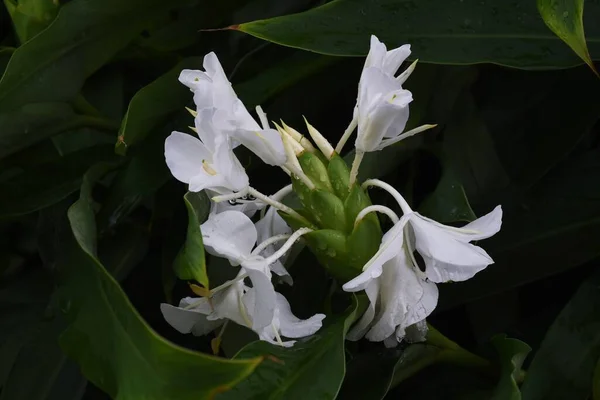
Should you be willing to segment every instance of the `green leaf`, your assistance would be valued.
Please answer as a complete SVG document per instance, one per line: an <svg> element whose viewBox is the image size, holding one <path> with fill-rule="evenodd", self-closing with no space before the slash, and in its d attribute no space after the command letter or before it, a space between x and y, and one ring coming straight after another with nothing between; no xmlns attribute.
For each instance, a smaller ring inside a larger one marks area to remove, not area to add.
<svg viewBox="0 0 600 400"><path fill-rule="evenodd" d="M95 225L91 201L91 189L94 181L106 170L100 166L89 171L85 176L80 199L67 211L73 234L65 238L64 258L59 265L62 277L61 300L70 323L60 339L61 347L72 358L78 362L85 377L116 399L208 399L216 393L228 389L253 371L260 362L260 358L241 360L226 360L191 351L177 346L158 336L139 315L115 280L100 263L95 254Z"/></svg>
<svg viewBox="0 0 600 400"><path fill-rule="evenodd" d="M530 346L520 340L508 338L504 335L497 335L490 340L498 352L500 357L501 373L500 379L493 394L492 400L521 400L521 393L519 389L518 384L522 377L521 367L525 359L531 350Z"/></svg>
<svg viewBox="0 0 600 400"><path fill-rule="evenodd" d="M0 218L26 214L44 208L65 198L70 194L78 190L81 183L81 177L90 166L100 161L115 159L111 146L96 146L82 151L70 154L64 157L60 157L25 170L21 173L0 183L0 192L7 194L0 198Z"/></svg>
<svg viewBox="0 0 600 400"><path fill-rule="evenodd" d="M158 125L163 122L176 111L184 108L192 100L192 95L189 89L178 81L179 75L183 69L197 69L202 67L202 58L197 57L183 60L166 73L137 92L131 100L126 114L122 121L116 146L117 153L125 154L127 148L141 141ZM193 119L191 115L189 124L193 126Z"/></svg>
<svg viewBox="0 0 600 400"><path fill-rule="evenodd" d="M177 256L174 262L174 269L179 279L186 280L195 280L200 283L206 288L209 288L209 281L206 269L205 255L200 226L206 219L210 209L210 202L207 195L203 192L197 193L188 192L184 197L189 219L186 239L182 249Z"/></svg>
<svg viewBox="0 0 600 400"><path fill-rule="evenodd" d="M60 12L52 24L44 31L16 49L0 82L0 109L4 111L14 110L28 103L69 101L73 99L79 92L86 78L108 62L118 51L124 47L148 25L156 17L181 4L187 4L189 0L177 0L173 2L136 0L125 1L117 0L70 1L60 8Z"/></svg>
<svg viewBox="0 0 600 400"><path fill-rule="evenodd" d="M0 113L0 124L3 128L0 132L0 158L4 157L49 137L63 132L83 127L94 127L104 130L117 129L111 122L100 118L79 115L75 114L70 106L64 103L36 103L26 105L17 110L5 113Z"/></svg>
<svg viewBox="0 0 600 400"><path fill-rule="evenodd" d="M600 317L598 311L600 307L600 274L596 273L590 278L584 282L569 302L560 313L548 331L529 368L522 390L524 400L531 400L542 399L546 400L561 399L583 400L588 399L592 393L594 368L600 356Z"/></svg>
<svg viewBox="0 0 600 400"><path fill-rule="evenodd" d="M493 0L482 3L477 0L451 1L429 0L410 2L398 0L380 0L366 2L358 0L337 0L302 13L241 24L230 28L279 44L324 54L346 56L364 56L368 53L370 35L374 34L391 48L407 43L412 44L413 56L425 62L449 64L470 64L488 62L522 68L568 67L579 64L579 60L558 39L548 31L539 18L533 2L519 3L517 7L500 0ZM589 4L588 11L591 22L600 18L600 7L596 4ZM588 41L595 50L600 42L599 33L595 25Z"/></svg>
<svg viewBox="0 0 600 400"><path fill-rule="evenodd" d="M583 20L584 0L537 0L537 6L541 16L548 27L560 38L593 70L596 75L598 75L589 53L585 37Z"/></svg>
<svg viewBox="0 0 600 400"><path fill-rule="evenodd" d="M18 38L21 43L24 43L45 29L54 19L58 11L60 5L58 0L46 1L48 0L4 0L4 3L10 15Z"/></svg>
<svg viewBox="0 0 600 400"><path fill-rule="evenodd" d="M346 333L355 318L357 303L354 297L353 304L343 315L329 316L325 319L325 326L308 339L297 341L293 347L285 348L262 341L257 341L246 346L235 356L234 360L252 359L258 357L264 357L265 361L257 367L253 374L243 381L229 392L217 397L217 399L283 399L287 400L302 399L334 399L339 391L345 372L345 354L344 345Z"/></svg>

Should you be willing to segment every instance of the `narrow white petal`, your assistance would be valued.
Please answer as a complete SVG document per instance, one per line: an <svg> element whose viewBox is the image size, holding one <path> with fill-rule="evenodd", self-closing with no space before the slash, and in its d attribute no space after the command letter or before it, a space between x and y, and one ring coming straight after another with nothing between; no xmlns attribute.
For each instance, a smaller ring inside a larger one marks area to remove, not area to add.
<svg viewBox="0 0 600 400"><path fill-rule="evenodd" d="M375 315L380 287L380 280L372 280L365 289L365 291L369 299L369 304L361 318L350 330L347 335L347 339L351 341L357 341L364 337L370 327Z"/></svg>
<svg viewBox="0 0 600 400"><path fill-rule="evenodd" d="M271 325L273 321L276 305L276 298L274 289L269 276L262 271L250 269L246 269L253 286L243 298L243 302L247 309L252 321L252 330L258 332L265 327Z"/></svg>
<svg viewBox="0 0 600 400"><path fill-rule="evenodd" d="M169 304L163 303L160 308L164 318L171 326L181 333L192 333L197 336L205 335L215 329L223 323L223 321L211 321L207 320L207 314L205 307L200 307L187 310L183 308L173 306ZM207 305L209 303L205 301Z"/></svg>
<svg viewBox="0 0 600 400"><path fill-rule="evenodd" d="M239 264L243 259L249 255L256 242L257 234L255 227L250 218L243 213L238 211L226 211L219 214L210 215L207 221L201 225L201 229L205 248L211 254L228 258L233 264Z"/></svg>
<svg viewBox="0 0 600 400"><path fill-rule="evenodd" d="M266 163L270 165L283 165L287 159L280 134L275 129L271 129L261 130L263 129L251 130L238 129L231 133L231 134L235 139L254 153Z"/></svg>
<svg viewBox="0 0 600 400"><path fill-rule="evenodd" d="M469 241L487 239L501 230L503 212L501 206L498 205L489 213L473 221L461 228L467 233L463 234L458 233L457 237L462 237Z"/></svg>
<svg viewBox="0 0 600 400"><path fill-rule="evenodd" d="M411 47L408 43L398 48L387 51L386 56L385 54L382 70L386 73L390 75L395 75L401 64L410 56L411 52Z"/></svg>

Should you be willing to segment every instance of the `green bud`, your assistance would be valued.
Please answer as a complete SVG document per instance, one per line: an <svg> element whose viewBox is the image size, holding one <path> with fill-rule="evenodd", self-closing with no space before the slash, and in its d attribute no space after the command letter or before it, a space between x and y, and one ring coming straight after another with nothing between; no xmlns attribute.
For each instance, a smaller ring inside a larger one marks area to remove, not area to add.
<svg viewBox="0 0 600 400"><path fill-rule="evenodd" d="M302 181L293 175L291 178L293 191L295 192L303 206L308 209L310 207L311 195L312 190L305 185Z"/></svg>
<svg viewBox="0 0 600 400"><path fill-rule="evenodd" d="M309 233L304 235L309 247L319 261L335 278L344 283L354 278L359 272L359 271L348 268L347 240L345 235L339 231L327 229L323 229Z"/></svg>
<svg viewBox="0 0 600 400"><path fill-rule="evenodd" d="M322 190L315 190L311 192L311 200L308 208L321 227L327 229L334 229L346 234L350 232L348 228L347 219L343 202L336 196L332 193Z"/></svg>
<svg viewBox="0 0 600 400"><path fill-rule="evenodd" d="M361 268L377 251L381 242L382 234L378 218L375 213L370 213L361 220L358 225L354 227L355 220L360 211L372 204L368 196L360 186L354 185L345 201L345 210L348 224L353 228L352 232L348 238L349 260L352 266Z"/></svg>
<svg viewBox="0 0 600 400"><path fill-rule="evenodd" d="M365 191L358 185L354 185L350 191L347 198L345 199L344 206L348 223L352 227L356 218L361 211L365 208L372 205L371 201Z"/></svg>
<svg viewBox="0 0 600 400"><path fill-rule="evenodd" d="M314 154L309 152L305 152L298 156L298 160L304 172L311 180L317 188L332 192L333 190L328 174L326 165Z"/></svg>
<svg viewBox="0 0 600 400"><path fill-rule="evenodd" d="M343 158L338 155L334 153L334 154L330 160L327 169L329 177L334 192L340 199L344 200L347 196L349 192L349 177L350 173L347 165Z"/></svg>

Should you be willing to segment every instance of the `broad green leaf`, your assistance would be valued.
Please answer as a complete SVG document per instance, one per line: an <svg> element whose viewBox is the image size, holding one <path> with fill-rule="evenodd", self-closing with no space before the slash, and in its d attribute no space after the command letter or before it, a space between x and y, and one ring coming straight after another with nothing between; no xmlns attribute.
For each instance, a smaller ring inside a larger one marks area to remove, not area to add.
<svg viewBox="0 0 600 400"><path fill-rule="evenodd" d="M548 27L560 38L598 75L589 53L585 37L583 20L584 0L537 0L537 6L541 16Z"/></svg>
<svg viewBox="0 0 600 400"><path fill-rule="evenodd" d="M4 0L4 3L10 15L18 38L21 43L24 43L45 29L53 20L58 12L60 4L58 0Z"/></svg>
<svg viewBox="0 0 600 400"><path fill-rule="evenodd" d="M302 399L334 399L339 391L345 372L345 354L344 345L346 332L354 320L357 306L356 299L351 306L343 315L329 316L324 320L324 326L312 336L306 339L302 339L295 343L293 347L285 348L270 344L263 341L257 341L246 346L233 359L240 360L258 357L264 357L265 361L257 367L253 374L236 386L229 392L217 397L217 399L283 399L287 400Z"/></svg>
<svg viewBox="0 0 600 400"><path fill-rule="evenodd" d="M112 130L117 128L111 122L100 118L79 115L75 114L70 106L64 103L34 103L6 113L0 113L0 125L2 129L0 133L0 158L4 157L54 135L84 127L90 127L102 130Z"/></svg>
<svg viewBox="0 0 600 400"><path fill-rule="evenodd" d="M533 2L521 2L516 5L499 0L482 2L478 0L449 1L425 0L418 2L409 2L398 0L381 0L365 2L360 0L337 0L302 13L236 25L230 28L279 44L324 54L344 56L364 56L368 53L370 35L374 34L391 48L407 43L412 44L413 56L425 62L452 64L470 64L488 62L522 68L568 67L578 64L580 60L555 36L550 33L540 19ZM588 41L592 47L592 54L600 45L600 30L594 24L590 29ZM592 22L600 17L600 8L598 4L590 3L587 11Z"/></svg>
<svg viewBox="0 0 600 400"><path fill-rule="evenodd" d="M115 280L100 263L95 254L95 224L91 201L91 190L93 183L103 172L103 167L99 166L89 171L82 186L81 198L67 211L73 234L65 238L64 257L59 268L62 276L61 301L70 324L60 339L61 347L72 358L78 362L85 377L116 399L209 399L217 393L227 390L254 370L262 359L256 358L241 360L226 360L181 348L165 340L156 334L139 315Z"/></svg>
<svg viewBox="0 0 600 400"><path fill-rule="evenodd" d="M582 400L589 399L592 393L594 368L600 356L600 317L598 311L600 307L600 274L596 273L586 280L581 286L553 323L547 333L528 370L526 378L522 388L523 400L554 400L563 399Z"/></svg>
<svg viewBox="0 0 600 400"><path fill-rule="evenodd" d="M179 279L186 280L195 280L202 284L205 288L209 288L209 281L206 269L205 255L200 226L207 216L210 209L210 202L207 196L204 192L196 193L188 192L184 197L189 219L186 239L182 249L177 256L174 262L174 269Z"/></svg>
<svg viewBox="0 0 600 400"><path fill-rule="evenodd" d="M4 72L6 67L15 49L12 47L6 47L0 46L0 77Z"/></svg>
<svg viewBox="0 0 600 400"><path fill-rule="evenodd" d="M85 79L109 61L118 51L124 47L136 36L155 18L181 4L187 4L189 0L177 0L173 2L167 2L156 0L132 0L128 1L114 0L71 1L60 8L59 14L51 25L44 31L16 49L0 82L0 110L4 112L17 109L27 103L71 101L82 87Z"/></svg>
<svg viewBox="0 0 600 400"><path fill-rule="evenodd" d="M422 214L439 222L444 223L456 222L458 221L469 222L475 219L476 217L469 203L462 185L454 172L450 167L446 167L436 188L420 205L419 210Z"/></svg>
<svg viewBox="0 0 600 400"><path fill-rule="evenodd" d="M176 111L184 108L192 100L192 94L189 89L178 81L179 75L183 69L202 69L202 58L188 58L179 63L169 71L137 92L130 102L127 112L122 121L116 146L117 153L125 154L127 148L141 141L158 125ZM189 124L193 126L193 119L190 115Z"/></svg>
<svg viewBox="0 0 600 400"><path fill-rule="evenodd" d="M0 192L4 194L0 198L0 217L10 217L30 213L55 203L63 199L73 192L77 191L81 183L81 177L89 167L97 162L111 160L116 161L110 145L108 146L98 146L90 148L26 169L21 173L0 183Z"/></svg>
<svg viewBox="0 0 600 400"><path fill-rule="evenodd" d="M492 400L521 400L521 394L518 384L522 377L521 367L525 359L531 350L530 346L520 340L508 338L504 334L493 337L491 341L499 354L500 359L501 373L500 379L493 394Z"/></svg>

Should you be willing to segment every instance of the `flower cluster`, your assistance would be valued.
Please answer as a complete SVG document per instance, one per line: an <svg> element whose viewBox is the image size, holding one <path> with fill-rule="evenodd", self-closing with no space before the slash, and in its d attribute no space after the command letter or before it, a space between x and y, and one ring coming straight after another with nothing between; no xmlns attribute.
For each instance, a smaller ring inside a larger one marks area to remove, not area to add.
<svg viewBox="0 0 600 400"><path fill-rule="evenodd" d="M370 305L348 334L350 340L365 338L392 346L403 340L423 340L426 329L425 320L437 305L438 295L437 283L467 280L494 262L484 250L470 242L487 238L499 231L502 217L501 207L461 228L443 225L412 210L400 193L387 183L376 179L357 182L360 165L365 153L379 150L436 125L424 125L405 132L412 94L402 86L415 68L415 62L397 76L397 71L410 54L409 44L390 51L372 35L370 49L358 84L358 95L352 121L335 148L307 121L307 130L314 143L284 123L272 129L261 107L256 108L259 125L238 98L213 52L204 57L204 71L184 70L178 79L193 91L196 110L189 110L195 119L195 136L174 131L165 142L166 162L175 178L188 184L190 192L207 191L213 200L209 218L201 227L205 248L211 254L225 258L240 271L236 278L212 289L195 287L198 298L184 297L177 308L165 303L161 307L165 319L180 332L202 335L219 328L218 340L228 320L250 328L263 340L289 347L295 342L284 338L302 338L319 330L325 316L319 313L303 321L294 316L286 299L275 290L272 280L273 273L289 284L293 283L284 266L285 257L292 245L302 236L324 267L339 281L346 292L366 292ZM269 197L250 186L248 176L233 151L238 144L247 147L267 164L279 167L290 176L292 183ZM386 191L395 199L402 213L401 219L391 208L372 204L366 192L369 187L377 187ZM354 161L350 170L340 155L353 130L357 130ZM383 235L375 212L384 213L394 225ZM293 209L283 204L283 198L294 192L304 208ZM255 224L251 219L260 209L262 216ZM423 259L423 265L417 264L416 253Z"/></svg>

